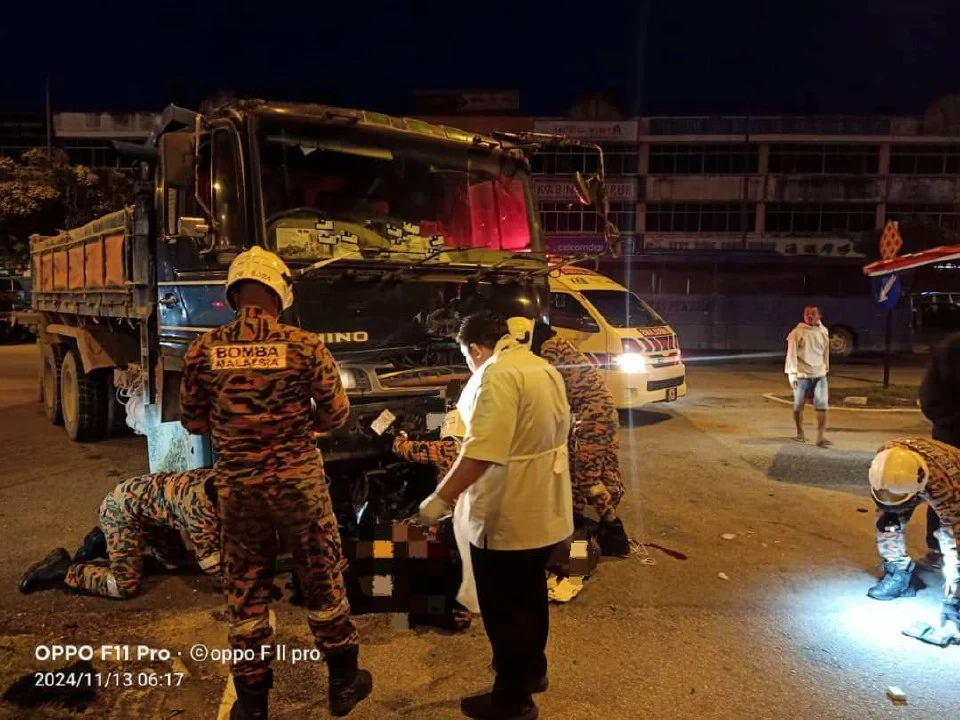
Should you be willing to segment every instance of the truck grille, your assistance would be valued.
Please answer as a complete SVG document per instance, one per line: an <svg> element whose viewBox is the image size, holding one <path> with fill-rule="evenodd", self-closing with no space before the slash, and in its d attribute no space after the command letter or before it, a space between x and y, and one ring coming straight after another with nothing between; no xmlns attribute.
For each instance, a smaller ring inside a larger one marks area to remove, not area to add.
<svg viewBox="0 0 960 720"><path fill-rule="evenodd" d="M651 381L647 383L647 391L653 391L662 390L675 387L678 387L684 383L685 377L680 375L679 377L655 381Z"/></svg>

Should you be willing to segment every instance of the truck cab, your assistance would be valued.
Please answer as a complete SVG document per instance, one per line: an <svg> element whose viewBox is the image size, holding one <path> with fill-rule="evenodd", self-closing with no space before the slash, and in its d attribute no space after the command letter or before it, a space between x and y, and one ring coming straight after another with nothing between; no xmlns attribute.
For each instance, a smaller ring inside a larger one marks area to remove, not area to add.
<svg viewBox="0 0 960 720"><path fill-rule="evenodd" d="M676 333L658 313L640 298L612 279L584 268L564 266L550 273L550 323L560 336L569 340L601 370L619 409L634 409L653 402L673 401L685 395L687 390L684 366Z"/></svg>

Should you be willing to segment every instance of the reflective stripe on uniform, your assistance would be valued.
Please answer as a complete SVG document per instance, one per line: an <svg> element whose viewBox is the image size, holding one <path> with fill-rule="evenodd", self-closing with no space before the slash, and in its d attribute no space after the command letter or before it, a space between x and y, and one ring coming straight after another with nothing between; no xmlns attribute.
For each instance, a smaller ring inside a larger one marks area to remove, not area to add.
<svg viewBox="0 0 960 720"><path fill-rule="evenodd" d="M107 589L110 597L119 598L121 597L116 577L111 571L107 575Z"/></svg>
<svg viewBox="0 0 960 720"><path fill-rule="evenodd" d="M338 605L328 610L312 610L308 612L308 619L321 624L329 623L344 616L348 616L350 612L350 606L345 596Z"/></svg>

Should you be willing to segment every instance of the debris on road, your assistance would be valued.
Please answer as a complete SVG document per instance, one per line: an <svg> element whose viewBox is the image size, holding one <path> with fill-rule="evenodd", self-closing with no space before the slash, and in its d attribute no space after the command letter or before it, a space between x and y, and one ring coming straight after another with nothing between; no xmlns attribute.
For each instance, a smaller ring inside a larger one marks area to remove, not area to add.
<svg viewBox="0 0 960 720"><path fill-rule="evenodd" d="M723 572L719 572L718 574L718 578L725 581L729 581L731 579Z"/></svg>
<svg viewBox="0 0 960 720"><path fill-rule="evenodd" d="M727 540L733 540L737 538L737 534L733 533L725 533L721 535L721 538Z"/></svg>
<svg viewBox="0 0 960 720"><path fill-rule="evenodd" d="M868 508L859 507L857 510L858 513L867 513L869 512Z"/></svg>
<svg viewBox="0 0 960 720"><path fill-rule="evenodd" d="M564 603L568 602L577 596L583 588L583 583L582 578L575 577L559 579L552 574L547 580L548 594L549 601Z"/></svg>
<svg viewBox="0 0 960 720"><path fill-rule="evenodd" d="M894 704L903 705L907 703L907 695L902 689L897 686L889 686L886 691L887 696Z"/></svg>
<svg viewBox="0 0 960 720"><path fill-rule="evenodd" d="M659 550L671 557L678 560L687 560L688 556L681 552L667 548L658 544L651 543L644 544L648 547L654 548Z"/></svg>

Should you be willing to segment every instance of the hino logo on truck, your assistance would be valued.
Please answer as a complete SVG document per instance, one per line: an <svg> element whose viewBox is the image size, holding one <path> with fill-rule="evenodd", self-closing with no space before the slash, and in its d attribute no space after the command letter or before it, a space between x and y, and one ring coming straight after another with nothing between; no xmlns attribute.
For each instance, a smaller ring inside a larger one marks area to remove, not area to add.
<svg viewBox="0 0 960 720"><path fill-rule="evenodd" d="M348 343L363 343L368 341L369 337L367 331L358 331L354 332L344 332L320 333L324 342L329 344Z"/></svg>

